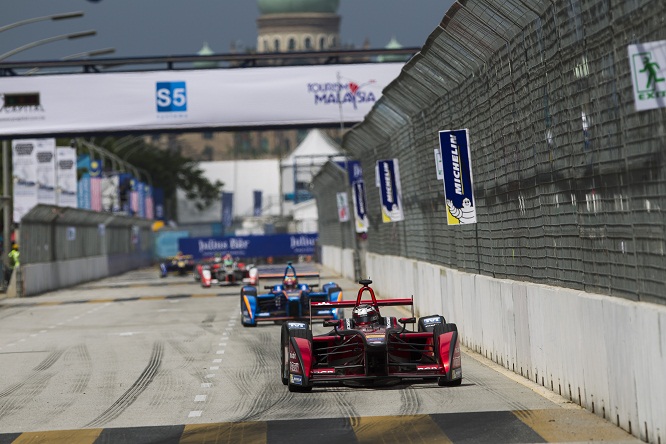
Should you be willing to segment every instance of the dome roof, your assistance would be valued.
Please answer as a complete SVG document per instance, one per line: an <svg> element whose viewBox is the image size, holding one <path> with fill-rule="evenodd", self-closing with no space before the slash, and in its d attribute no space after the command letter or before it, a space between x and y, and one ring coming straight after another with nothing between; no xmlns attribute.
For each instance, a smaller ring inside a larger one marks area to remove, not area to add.
<svg viewBox="0 0 666 444"><path fill-rule="evenodd" d="M336 13L339 6L339 0L258 0L258 4L261 14L275 14L313 12L318 13Z"/></svg>

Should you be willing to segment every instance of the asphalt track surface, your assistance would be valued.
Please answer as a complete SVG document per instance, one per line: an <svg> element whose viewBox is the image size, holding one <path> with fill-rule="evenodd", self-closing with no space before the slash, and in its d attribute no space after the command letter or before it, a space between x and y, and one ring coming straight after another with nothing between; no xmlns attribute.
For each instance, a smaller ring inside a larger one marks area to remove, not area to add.
<svg viewBox="0 0 666 444"><path fill-rule="evenodd" d="M190 277L159 278L156 269L136 271L65 290L22 299L0 299L0 443L416 443L442 443L641 442L606 420L462 347L464 383L459 387L443 387L416 380L371 388L334 385L314 388L311 393L290 393L279 381L279 348L280 326L269 323L253 328L242 328L239 318L239 287L202 288ZM343 289L345 299L354 299L359 286L323 268L321 282L336 281Z"/></svg>

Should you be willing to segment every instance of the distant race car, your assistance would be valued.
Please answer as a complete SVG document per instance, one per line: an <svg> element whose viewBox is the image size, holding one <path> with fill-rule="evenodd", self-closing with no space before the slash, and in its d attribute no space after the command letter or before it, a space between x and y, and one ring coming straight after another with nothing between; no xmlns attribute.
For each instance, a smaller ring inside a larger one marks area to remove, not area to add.
<svg viewBox="0 0 666 444"><path fill-rule="evenodd" d="M199 276L198 280L201 282L202 287L209 288L212 284L225 285L233 285L250 282L250 268L253 266L248 266L244 263L239 261L234 261L228 262L215 259L214 260L199 264L196 268L196 272Z"/></svg>
<svg viewBox="0 0 666 444"><path fill-rule="evenodd" d="M258 279L262 281L277 278L282 279L279 284L263 286L267 293L259 294L256 287L249 285L244 286L241 290L240 301L241 321L244 326L256 326L258 322L267 321L281 322L287 320L294 320L307 318L318 319L339 319L343 314L343 308L322 307L313 313L310 312L310 304L316 302L333 302L342 300L342 289L334 282L328 282L321 287L321 291L317 291L319 277L319 273L302 273L298 275L292 264L288 263L283 274L259 274ZM310 284L298 282L300 278L305 279L316 279L317 283Z"/></svg>
<svg viewBox="0 0 666 444"><path fill-rule="evenodd" d="M309 391L318 383L354 383L364 385L417 378L437 380L439 386L456 386L462 383L461 357L457 325L446 322L443 316L437 315L422 317L418 320L418 331L407 330L407 325L416 323L416 317L405 318L381 317L379 307L390 306L411 305L413 311L413 298L377 300L368 280L360 280L361 287L355 301L337 301L313 303L311 309L316 312L322 309L353 307L351 318L323 321L324 327L334 327L329 333L313 336L309 321L288 321L283 324L281 336L281 379L290 391ZM364 291L370 294L370 299L362 299Z"/></svg>
<svg viewBox="0 0 666 444"><path fill-rule="evenodd" d="M195 263L191 255L181 255L165 258L159 265L161 278L167 277L169 273L174 273L183 276L193 271L194 269Z"/></svg>

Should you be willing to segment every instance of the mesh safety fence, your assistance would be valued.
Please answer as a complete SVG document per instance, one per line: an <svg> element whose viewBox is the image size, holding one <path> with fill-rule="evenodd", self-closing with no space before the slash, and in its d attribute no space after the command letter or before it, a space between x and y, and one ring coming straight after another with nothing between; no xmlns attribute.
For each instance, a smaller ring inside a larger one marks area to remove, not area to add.
<svg viewBox="0 0 666 444"><path fill-rule="evenodd" d="M482 275L554 285L651 302L666 303L666 245L665 230L666 188L663 153L666 146L666 111L662 108L638 112L635 108L627 45L666 39L666 3L662 0L515 0L457 1L417 56L410 61L363 122L344 135L343 148L363 165L370 224L368 236L370 252L412 258ZM443 184L436 178L434 152L439 147L438 130L469 128L477 224L447 226ZM377 159L399 160L405 221L382 224L374 171ZM339 224L320 220L320 242L340 246ZM322 207L332 190L314 186Z"/></svg>

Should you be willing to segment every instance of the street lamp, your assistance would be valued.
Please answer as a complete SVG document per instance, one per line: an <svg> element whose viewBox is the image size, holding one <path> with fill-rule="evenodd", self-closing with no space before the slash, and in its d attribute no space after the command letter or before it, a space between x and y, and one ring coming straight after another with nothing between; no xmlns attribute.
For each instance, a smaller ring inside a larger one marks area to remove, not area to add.
<svg viewBox="0 0 666 444"><path fill-rule="evenodd" d="M37 46L56 41L68 39L76 39L96 35L96 30L88 30L85 31L61 35L47 38L32 42L12 50L0 55L0 61L1 61L17 53Z"/></svg>
<svg viewBox="0 0 666 444"><path fill-rule="evenodd" d="M79 59L104 55L113 53L117 50L114 48L106 48L90 51L81 52L67 56L61 58L60 60L68 60ZM40 68L34 68L24 73L24 75L30 75L36 73Z"/></svg>
<svg viewBox="0 0 666 444"><path fill-rule="evenodd" d="M51 20L56 21L66 19L83 17L84 11L77 11L75 12L58 14L46 16L31 18L23 20L10 24L0 27L0 32L1 32L23 25L41 21Z"/></svg>
<svg viewBox="0 0 666 444"><path fill-rule="evenodd" d="M11 203L11 199L9 195L9 179L10 175L9 162L9 150L7 140L3 140L2 145L3 173L3 194L2 198L3 214L3 252L1 261L4 261L4 265L8 266L8 259L6 254L10 236L10 229L11 221L13 216L9 214L12 207ZM49 20L56 21L81 17L85 14L81 11L74 11L76 12L63 13L31 18L19 21L6 25L0 27L0 33L16 27L37 22ZM12 56L15 52L10 51Z"/></svg>

